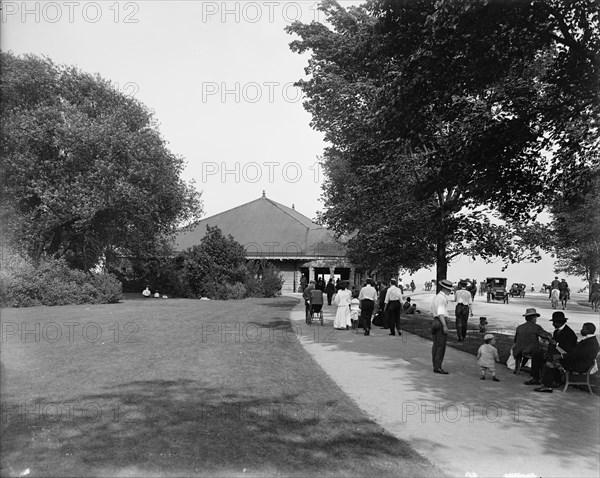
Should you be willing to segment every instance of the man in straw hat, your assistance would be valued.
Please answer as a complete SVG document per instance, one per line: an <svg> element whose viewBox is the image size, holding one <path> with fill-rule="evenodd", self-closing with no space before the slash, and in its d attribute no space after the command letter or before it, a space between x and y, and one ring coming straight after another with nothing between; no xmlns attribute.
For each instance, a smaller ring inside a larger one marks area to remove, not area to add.
<svg viewBox="0 0 600 478"><path fill-rule="evenodd" d="M551 334L547 332L537 323L537 319L540 315L535 308L528 308L523 315L526 322L518 326L515 332L513 350L513 354L515 363L519 364L523 356L531 357L539 351L539 343L538 336L550 338Z"/></svg>
<svg viewBox="0 0 600 478"><path fill-rule="evenodd" d="M446 279L439 281L442 290L434 297L432 304L431 309L434 320L432 327L433 342L432 349L432 355L433 369L434 373L443 374L449 374L441 368L445 353L448 330L447 322L448 314L448 296L453 288L452 282Z"/></svg>
<svg viewBox="0 0 600 478"><path fill-rule="evenodd" d="M574 348L577 343L577 337L575 333L566 323L567 319L562 311L557 311L553 313L551 321L555 329L550 340L547 353L540 351L532 354L531 379L524 384L529 385L541 385L540 378L542 369L547 359L551 360L552 356L561 353L568 353Z"/></svg>

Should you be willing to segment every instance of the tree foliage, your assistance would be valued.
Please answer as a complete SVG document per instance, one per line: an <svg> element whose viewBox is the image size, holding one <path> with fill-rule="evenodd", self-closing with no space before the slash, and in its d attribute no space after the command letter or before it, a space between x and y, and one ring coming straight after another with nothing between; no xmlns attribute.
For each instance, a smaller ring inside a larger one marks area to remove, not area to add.
<svg viewBox="0 0 600 478"><path fill-rule="evenodd" d="M180 178L184 165L183 159L170 152L159 132L152 114L142 103L117 91L108 81L67 66L57 66L51 60L29 55L21 57L3 51L1 55L2 75L0 81L2 96L0 115L2 122L2 143L1 216L4 241L37 261L45 255L64 259L71 265L88 271L103 260L111 264L117 256L146 257L153 254L182 224L197 219L201 211L199 196L192 184L187 184Z"/></svg>
<svg viewBox="0 0 600 478"><path fill-rule="evenodd" d="M591 285L593 281L600 273L600 169L594 173L587 188L572 192L566 197L561 196L552 204L553 223L551 244L557 257L556 271L576 276L584 277Z"/></svg>
<svg viewBox="0 0 600 478"><path fill-rule="evenodd" d="M286 30L301 37L289 45L297 53L312 52L306 70L309 79L297 82L306 94L305 108L312 114L311 126L324 133L329 145L323 156L325 212L320 218L339 233L357 232L350 244L351 259L378 269L400 267L411 270L436 263L438 279L445 278L447 263L458 254L487 257L500 256L508 263L539 258L535 244L542 226L525 227L545 206L566 170L579 181L590 164L599 161L593 145L598 145L598 86L598 1L555 2L487 1L369 1L364 6L345 9L332 0L321 2L327 23L293 24ZM496 212L502 221L491 220L487 212Z"/></svg>

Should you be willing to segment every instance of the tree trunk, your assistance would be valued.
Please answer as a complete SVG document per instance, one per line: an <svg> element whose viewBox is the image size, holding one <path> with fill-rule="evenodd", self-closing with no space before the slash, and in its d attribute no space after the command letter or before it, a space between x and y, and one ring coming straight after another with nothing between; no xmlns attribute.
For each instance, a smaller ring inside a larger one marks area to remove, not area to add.
<svg viewBox="0 0 600 478"><path fill-rule="evenodd" d="M448 263L446 255L446 241L445 237L438 238L436 249L436 293L440 293L441 287L439 284L440 281L447 278L447 273Z"/></svg>
<svg viewBox="0 0 600 478"><path fill-rule="evenodd" d="M588 301L591 302L591 298L592 284L593 284L596 277L597 273L596 269L594 267L590 267L589 271L588 286Z"/></svg>

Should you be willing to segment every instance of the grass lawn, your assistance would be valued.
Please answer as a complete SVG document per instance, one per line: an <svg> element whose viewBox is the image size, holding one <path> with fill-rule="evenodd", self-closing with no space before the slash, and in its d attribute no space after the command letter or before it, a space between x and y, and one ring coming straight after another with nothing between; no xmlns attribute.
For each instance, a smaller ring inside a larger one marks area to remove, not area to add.
<svg viewBox="0 0 600 478"><path fill-rule="evenodd" d="M2 310L2 387L1 476L16 476L28 468L31 476L441 476L441 472L408 445L392 436L371 420L351 401L302 348L287 317L298 299L284 297L275 299L249 299L241 301L210 301L171 299L126 300L115 305L44 307Z"/></svg>

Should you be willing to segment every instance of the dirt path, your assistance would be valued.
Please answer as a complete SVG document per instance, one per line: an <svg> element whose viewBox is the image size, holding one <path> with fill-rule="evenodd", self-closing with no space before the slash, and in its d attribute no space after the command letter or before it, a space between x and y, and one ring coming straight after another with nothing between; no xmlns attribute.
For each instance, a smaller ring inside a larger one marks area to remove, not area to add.
<svg viewBox="0 0 600 478"><path fill-rule="evenodd" d="M598 477L600 468L600 444L599 397L590 395L578 389L569 389L566 393L540 394L523 384L526 375L516 376L504 366L497 366L500 383L480 380L474 356L451 348L447 350L443 367L451 373L446 376L431 373L431 341L407 333L391 338L384 329L374 328L370 337L350 331L337 331L332 328L333 308L325 306L325 327L305 325L302 301L292 312L291 317L304 346L330 376L375 420L394 435L411 443L414 448L452 476L515 476ZM425 304L424 296L418 302Z"/></svg>

